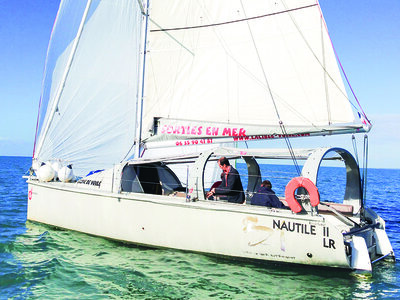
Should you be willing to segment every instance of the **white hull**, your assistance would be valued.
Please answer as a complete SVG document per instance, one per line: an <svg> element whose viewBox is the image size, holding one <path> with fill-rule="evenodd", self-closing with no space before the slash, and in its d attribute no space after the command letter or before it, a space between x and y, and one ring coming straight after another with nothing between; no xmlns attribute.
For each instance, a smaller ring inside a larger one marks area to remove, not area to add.
<svg viewBox="0 0 400 300"><path fill-rule="evenodd" d="M371 270L371 261L377 257L376 248L387 252L392 250L384 230L380 230L381 241L387 239L388 247L384 245L369 247L370 256L366 244L372 243L372 235L376 236L374 229L366 230L361 234L362 238L353 238L347 246L353 248L353 255L348 255L342 232L351 229L333 215L297 215L288 210L269 209L264 207L207 201L187 202L184 197L179 197L133 193L113 193L81 189L74 184L57 182L43 183L33 180L28 180L29 197L28 202L28 220L34 221L98 236L136 244L177 249L240 258L355 269ZM359 247L352 247L357 239Z"/></svg>

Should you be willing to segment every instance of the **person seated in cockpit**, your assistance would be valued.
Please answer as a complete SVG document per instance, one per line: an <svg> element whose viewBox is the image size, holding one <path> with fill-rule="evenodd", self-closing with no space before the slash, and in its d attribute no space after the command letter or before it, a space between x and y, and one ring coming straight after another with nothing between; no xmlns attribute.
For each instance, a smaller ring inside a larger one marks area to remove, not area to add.
<svg viewBox="0 0 400 300"><path fill-rule="evenodd" d="M253 196L251 200L251 204L254 205L264 206L278 208L286 208L286 206L281 202L272 189L272 185L270 181L268 180L264 180L261 184L261 186L257 192Z"/></svg>
<svg viewBox="0 0 400 300"><path fill-rule="evenodd" d="M218 161L218 166L222 169L223 173L221 175L221 184L217 187L212 188L207 194L206 198L216 195L225 195L228 202L237 203L241 204L245 202L245 196L243 191L243 187L241 181L238 171L231 166L228 159L225 157L221 157Z"/></svg>

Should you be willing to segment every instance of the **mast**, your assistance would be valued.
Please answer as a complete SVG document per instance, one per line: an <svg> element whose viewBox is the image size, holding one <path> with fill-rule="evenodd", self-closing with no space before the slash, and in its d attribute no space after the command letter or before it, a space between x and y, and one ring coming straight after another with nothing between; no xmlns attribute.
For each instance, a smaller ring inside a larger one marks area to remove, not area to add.
<svg viewBox="0 0 400 300"><path fill-rule="evenodd" d="M45 127L37 148L37 152L35 153L40 153L43 144L55 114L58 110L58 104L65 86L65 83L69 73L70 68L76 52L77 48L83 29L85 23L88 15L88 13L92 0L88 0L84 11L83 16L78 29L77 34L75 38L72 46L72 50L68 58L65 70L62 77L61 83L58 89L52 108L48 117L48 120Z"/></svg>
<svg viewBox="0 0 400 300"><path fill-rule="evenodd" d="M145 23L142 27L142 34L143 38L142 45L143 60L142 61L142 76L139 77L141 81L139 84L141 89L139 93L140 97L137 101L137 122L136 133L135 148L134 157L137 158L140 156L140 146L142 138L142 131L143 109L144 92L145 78L146 59L147 43L148 21L149 13L149 0L147 0L146 7L143 7L143 3L139 1L138 2L141 9L142 13L145 17Z"/></svg>

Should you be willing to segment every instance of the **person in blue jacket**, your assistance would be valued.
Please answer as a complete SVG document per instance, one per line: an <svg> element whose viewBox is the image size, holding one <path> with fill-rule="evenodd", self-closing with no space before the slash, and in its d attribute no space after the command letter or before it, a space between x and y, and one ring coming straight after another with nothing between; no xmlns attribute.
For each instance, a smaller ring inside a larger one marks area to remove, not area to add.
<svg viewBox="0 0 400 300"><path fill-rule="evenodd" d="M232 167L226 157L221 157L218 161L218 166L224 171L221 175L221 184L217 187L211 189L207 194L207 198L214 195L223 195L227 197L227 201L233 203L238 203L242 204L245 200L245 195L244 195L242 183L238 171Z"/></svg>
<svg viewBox="0 0 400 300"><path fill-rule="evenodd" d="M279 199L275 194L275 193L272 189L272 185L270 181L268 180L264 180L261 185L260 189L254 195L251 200L251 204L254 205L264 206L278 208L286 208L285 206Z"/></svg>

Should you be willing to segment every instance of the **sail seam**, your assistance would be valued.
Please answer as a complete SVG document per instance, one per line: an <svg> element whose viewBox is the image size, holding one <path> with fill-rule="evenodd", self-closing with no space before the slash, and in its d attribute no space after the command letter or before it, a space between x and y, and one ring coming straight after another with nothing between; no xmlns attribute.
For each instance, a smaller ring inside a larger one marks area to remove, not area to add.
<svg viewBox="0 0 400 300"><path fill-rule="evenodd" d="M287 10L258 16L235 20L217 23L201 25L194 26L180 27L155 29L149 31L151 32L170 31L183 30L194 29L211 27L230 24L235 23L247 21L256 19L268 17L277 15L294 11L299 10L305 9L319 5L317 4L313 4L307 6L299 7Z"/></svg>

